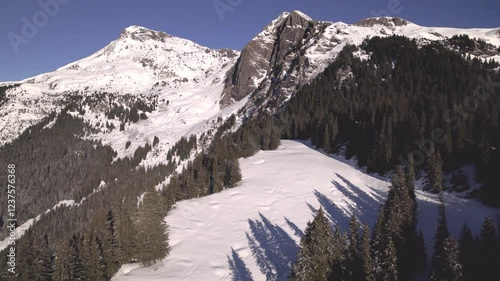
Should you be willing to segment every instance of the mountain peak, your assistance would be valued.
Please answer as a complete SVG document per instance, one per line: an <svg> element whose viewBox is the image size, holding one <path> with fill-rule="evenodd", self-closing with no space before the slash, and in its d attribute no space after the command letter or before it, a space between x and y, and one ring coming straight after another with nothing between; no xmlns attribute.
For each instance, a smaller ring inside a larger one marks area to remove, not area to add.
<svg viewBox="0 0 500 281"><path fill-rule="evenodd" d="M289 14L291 15L295 15L301 17L306 20L308 21L312 21L313 19L304 13L298 10L293 10L295 11L291 11L293 12Z"/></svg>
<svg viewBox="0 0 500 281"><path fill-rule="evenodd" d="M158 41L165 42L165 39L173 37L165 32L149 29L141 26L133 25L126 28L121 32L120 39L130 38L138 41L143 42L147 40L153 40Z"/></svg>

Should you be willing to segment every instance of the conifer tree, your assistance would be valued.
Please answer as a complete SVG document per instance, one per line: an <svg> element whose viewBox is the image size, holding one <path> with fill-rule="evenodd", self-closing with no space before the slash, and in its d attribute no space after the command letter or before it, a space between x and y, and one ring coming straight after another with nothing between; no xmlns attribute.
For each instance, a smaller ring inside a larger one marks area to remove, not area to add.
<svg viewBox="0 0 500 281"><path fill-rule="evenodd" d="M34 256L34 263L31 270L32 270L34 274L34 279L32 280L48 281L52 280L52 254L49 248L48 240L46 235L41 234L41 232L35 231L33 233L34 235L33 240L34 238L33 249L32 249Z"/></svg>
<svg viewBox="0 0 500 281"><path fill-rule="evenodd" d="M371 254L370 237L370 233L368 225L364 225L363 230L361 245L360 253L361 257L361 274L359 279L357 280L364 281L372 281L373 279L373 264Z"/></svg>
<svg viewBox="0 0 500 281"><path fill-rule="evenodd" d="M297 281L297 280L304 281L314 280L323 281L328 280L330 273L330 261L332 254L332 248L333 244L331 227L329 222L324 213L323 209L321 207L311 223L309 222L305 231L304 236L301 240L301 249L298 254L297 261L292 267L290 280Z"/></svg>
<svg viewBox="0 0 500 281"><path fill-rule="evenodd" d="M32 269L31 271L33 265L35 261L35 257L32 250L34 246L34 235L32 230L27 230L22 240L18 241L18 249L17 256L23 257L19 261L17 267L18 267L17 274L18 272L17 279L21 281L29 281L34 279L34 275Z"/></svg>
<svg viewBox="0 0 500 281"><path fill-rule="evenodd" d="M210 179L209 190L209 194L216 193L217 193L223 190L223 186L224 182L223 181L225 173L225 171L222 166L219 162L214 156L211 160Z"/></svg>
<svg viewBox="0 0 500 281"><path fill-rule="evenodd" d="M479 252L478 259L479 266L476 278L479 280L486 280L484 281L496 280L498 276L496 273L498 272L498 256L499 254L497 250L496 239L496 230L492 218L486 217L484 221L478 241L478 248Z"/></svg>
<svg viewBox="0 0 500 281"><path fill-rule="evenodd" d="M436 233L434 241L434 251L433 255L431 259L431 280L442 281L440 280L445 280L444 269L446 265L446 260L445 251L444 247L446 238L448 238L449 234L446 221L446 217L445 212L444 203L442 199L439 207L438 220L438 224Z"/></svg>
<svg viewBox="0 0 500 281"><path fill-rule="evenodd" d="M56 248L54 264L53 269L53 281L72 281L72 275L70 261L70 251L68 243L65 241L58 244Z"/></svg>
<svg viewBox="0 0 500 281"><path fill-rule="evenodd" d="M89 235L85 235L83 240L81 254L82 252L82 262L87 280L93 280L98 281L105 280L105 265L104 261L100 247L98 243L98 239Z"/></svg>
<svg viewBox="0 0 500 281"><path fill-rule="evenodd" d="M138 242L137 255L138 261L147 266L159 261L167 256L170 250L168 243L167 225L165 221L166 212L162 197L154 190L150 190L145 193L142 202L138 209L137 218L137 244Z"/></svg>
<svg viewBox="0 0 500 281"><path fill-rule="evenodd" d="M99 215L96 219L98 234L100 238L103 258L106 264L106 273L107 278L111 278L116 272L119 268L120 264L121 250L117 238L118 234L116 228L116 223L115 214L110 208L104 216Z"/></svg>
<svg viewBox="0 0 500 281"><path fill-rule="evenodd" d="M371 247L373 266L373 274L376 280L380 280L379 276L381 275L382 267L381 265L383 261L384 241L385 222L386 218L384 205L379 210L377 220L372 233L371 242Z"/></svg>
<svg viewBox="0 0 500 281"><path fill-rule="evenodd" d="M275 128L273 128L273 129L271 132L271 136L269 145L269 149L271 150L275 150L279 147L280 143L280 138L281 138L279 130Z"/></svg>
<svg viewBox="0 0 500 281"><path fill-rule="evenodd" d="M417 271L421 271L425 269L426 267L427 260L427 256L425 246L425 240L423 234L421 230L419 230L416 247L416 267Z"/></svg>
<svg viewBox="0 0 500 281"><path fill-rule="evenodd" d="M442 275L439 280L455 281L459 281L462 276L462 266L459 260L459 254L457 245L454 239L449 235L444 241L443 245L444 261L444 266L442 270Z"/></svg>
<svg viewBox="0 0 500 281"><path fill-rule="evenodd" d="M134 224L132 219L133 213L133 209L135 210L136 201L129 197L122 198L122 204L115 204L112 209L117 210L113 213L117 213L115 226L117 235L117 240L121 255L119 261L121 263L128 263L133 261L135 253L137 249L137 232Z"/></svg>
<svg viewBox="0 0 500 281"><path fill-rule="evenodd" d="M329 281L342 281L347 279L349 275L348 252L348 236L341 232L339 228L335 228L333 232L333 237L332 241L333 245L330 266L331 264L331 270L330 274Z"/></svg>
<svg viewBox="0 0 500 281"><path fill-rule="evenodd" d="M471 231L469 227L465 223L460 233L459 242L459 260L462 265L463 269L463 275L461 280L466 281L474 281L475 279L477 267L477 246Z"/></svg>
<svg viewBox="0 0 500 281"><path fill-rule="evenodd" d="M443 191L443 165L440 152L437 151L431 155L428 160L427 167L427 174L428 178L424 186L424 190L429 192L436 193Z"/></svg>
<svg viewBox="0 0 500 281"><path fill-rule="evenodd" d="M376 276L376 280L385 281L395 281L399 280L398 275L398 265L396 249L395 245L392 239L389 235L386 235L385 239L383 239L385 246L382 252L381 269L378 276Z"/></svg>
<svg viewBox="0 0 500 281"><path fill-rule="evenodd" d="M414 203L416 208L415 184L416 177L415 172L415 167L413 154L409 153L407 159L408 157L408 162L405 168L405 175L406 183L410 196Z"/></svg>
<svg viewBox="0 0 500 281"><path fill-rule="evenodd" d="M85 274L84 268L81 261L80 251L79 247L80 239L77 235L73 235L69 240L64 241L60 243L56 250L55 261L54 260L53 281L80 281L87 280Z"/></svg>
<svg viewBox="0 0 500 281"><path fill-rule="evenodd" d="M362 272L362 265L361 254L359 244L360 237L359 232L360 225L355 215L352 215L349 225L349 237L348 235L349 242L347 254L347 264L348 268L346 272L348 276L347 275L348 280L360 280Z"/></svg>

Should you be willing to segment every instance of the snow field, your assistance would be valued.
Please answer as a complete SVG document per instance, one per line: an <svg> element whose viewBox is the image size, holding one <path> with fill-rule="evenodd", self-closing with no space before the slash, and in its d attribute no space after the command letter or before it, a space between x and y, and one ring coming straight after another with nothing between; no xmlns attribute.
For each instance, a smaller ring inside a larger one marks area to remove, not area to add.
<svg viewBox="0 0 500 281"><path fill-rule="evenodd" d="M151 267L143 268L138 265L124 265L113 279L118 281L191 280L287 280L290 267L297 254L301 235L312 216L321 207L336 226L346 231L351 214L356 214L364 224L374 225L380 204L384 202L390 183L386 179L366 174L361 170L312 149L303 143L284 140L277 151L262 151L249 158L240 160L243 177L240 186L206 197L179 202L166 218L170 228L171 254L164 260ZM485 216L499 216L498 210L485 207L479 203L447 195L445 200L449 230L456 236L465 221L472 228L474 235L478 234ZM428 256L432 255L433 239L437 223L438 200L436 196L417 191L419 207L419 226L424 232Z"/></svg>

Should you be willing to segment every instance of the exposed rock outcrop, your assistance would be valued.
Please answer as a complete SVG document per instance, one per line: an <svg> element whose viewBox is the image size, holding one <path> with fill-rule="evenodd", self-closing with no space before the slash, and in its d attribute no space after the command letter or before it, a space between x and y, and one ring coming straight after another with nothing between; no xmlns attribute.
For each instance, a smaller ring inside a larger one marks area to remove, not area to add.
<svg viewBox="0 0 500 281"><path fill-rule="evenodd" d="M411 23L404 19L395 17L376 17L374 18L369 18L363 19L355 23L354 25L364 27L372 27L375 25L380 25L388 27L401 26L405 26Z"/></svg>
<svg viewBox="0 0 500 281"><path fill-rule="evenodd" d="M257 105L272 98L273 94L287 88L298 86L297 80L301 77L297 74L302 66L307 64L307 60L303 55L303 44L314 37L325 23L313 20L299 11L295 11L291 13L284 13L269 25L248 44L244 47L236 64L229 72L227 76L225 88L222 94L221 105L223 106L242 99L251 94L251 98L256 100Z"/></svg>

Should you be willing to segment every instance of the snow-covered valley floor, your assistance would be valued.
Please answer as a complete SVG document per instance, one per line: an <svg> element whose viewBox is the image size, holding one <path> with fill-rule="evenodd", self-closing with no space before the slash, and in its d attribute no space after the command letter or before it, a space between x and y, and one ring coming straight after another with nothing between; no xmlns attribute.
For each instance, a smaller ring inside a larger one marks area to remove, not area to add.
<svg viewBox="0 0 500 281"><path fill-rule="evenodd" d="M301 235L307 223L321 205L335 225L346 231L350 215L354 212L363 223L367 223L372 227L375 222L380 204L384 202L389 185L388 181L365 173L359 169L314 150L302 143L294 141L284 141L277 151L261 151L252 157L240 160L243 179L238 187L207 197L181 202L169 214L166 219L170 227L171 254L164 260L151 267L143 268L137 265L125 265L112 280L121 281L186 280L193 281L234 280L287 280L291 264L295 260ZM477 236L485 216L500 216L499 210L486 207L477 202L473 202L447 195L445 199L449 230L456 236L465 221ZM437 197L418 191L419 215L419 226L424 232L428 256L430 256L437 222Z"/></svg>

